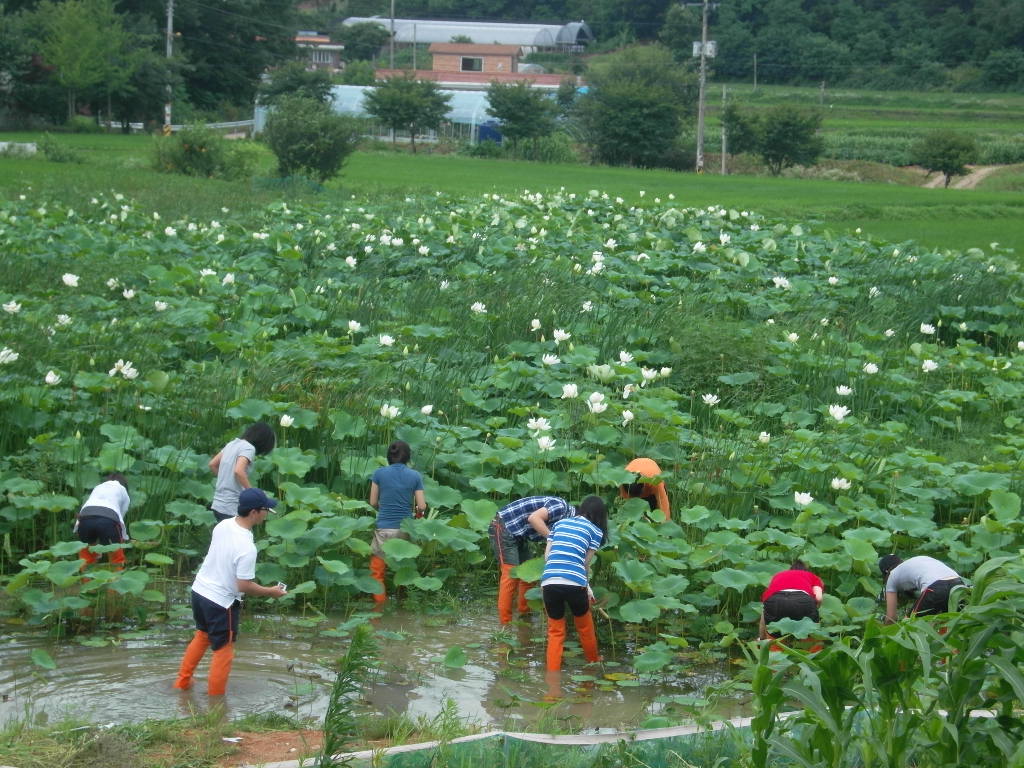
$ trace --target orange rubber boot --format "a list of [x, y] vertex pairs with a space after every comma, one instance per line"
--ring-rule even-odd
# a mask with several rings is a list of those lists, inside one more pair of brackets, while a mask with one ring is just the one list
[[595, 629], [591, 612], [589, 610], [584, 616], [574, 617], [574, 622], [579, 638], [584, 655], [588, 662], [596, 662], [600, 660]]
[[500, 623], [504, 625], [510, 623], [513, 617], [513, 605], [516, 599], [518, 580], [513, 578], [510, 573], [514, 566], [504, 564], [500, 565], [500, 576], [497, 600], [498, 614]]
[[566, 622], [565, 618], [556, 620], [549, 617], [548, 620], [547, 643], [546, 658], [546, 667], [548, 671], [557, 671], [561, 669], [564, 642], [566, 634]]
[[115, 570], [123, 570], [126, 560], [125, 549], [119, 549], [108, 554], [109, 562], [113, 565]]
[[526, 597], [526, 593], [533, 585], [533, 583], [529, 583], [522, 580], [517, 580], [517, 609], [519, 614], [530, 614], [530, 607]]
[[223, 695], [226, 691], [234, 654], [234, 643], [229, 643], [213, 653], [208, 679], [208, 695]]
[[188, 690], [192, 685], [194, 672], [210, 645], [207, 633], [197, 630], [192, 640], [186, 650], [180, 665], [178, 678], [173, 687], [180, 690]]
[[375, 555], [371, 555], [369, 564], [372, 578], [380, 583], [382, 590], [381, 592], [373, 595], [373, 599], [378, 604], [383, 604], [386, 600], [385, 583], [386, 563], [384, 559]]
[[88, 546], [83, 546], [79, 552], [79, 557], [83, 562], [81, 568], [96, 563], [99, 557], [96, 553], [91, 552]]

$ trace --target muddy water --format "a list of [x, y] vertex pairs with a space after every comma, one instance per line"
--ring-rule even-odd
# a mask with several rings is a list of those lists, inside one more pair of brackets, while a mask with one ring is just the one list
[[[474, 724], [516, 729], [546, 726], [566, 730], [635, 726], [664, 707], [655, 699], [668, 695], [701, 696], [707, 686], [725, 680], [725, 666], [695, 668], [680, 676], [615, 682], [604, 676], [631, 672], [627, 660], [602, 637], [602, 652], [609, 665], [585, 666], [577, 647], [569, 642], [562, 674], [544, 673], [545, 627], [539, 615], [502, 631], [492, 613], [470, 607], [456, 615], [424, 615], [390, 607], [383, 615], [364, 618], [377, 628], [378, 660], [362, 704], [365, 711], [433, 719], [454, 702], [459, 717]], [[205, 693], [206, 662], [199, 668], [195, 690], [183, 694], [171, 688], [180, 658], [191, 631], [185, 624], [123, 635], [100, 648], [73, 642], [57, 644], [31, 632], [6, 627], [0, 646], [0, 723], [22, 718], [38, 723], [55, 722], [68, 716], [98, 724], [181, 717], [206, 711], [213, 701]], [[297, 628], [286, 618], [256, 616], [244, 621], [224, 705], [232, 717], [258, 712], [277, 712], [297, 717], [322, 719], [329, 698], [332, 662], [347, 646], [347, 641], [323, 635], [330, 622], [316, 630]], [[46, 670], [30, 663], [32, 649], [44, 648], [57, 663], [57, 670]], [[459, 668], [445, 666], [442, 659], [454, 645], [465, 651], [467, 662]], [[590, 675], [594, 680], [572, 679]]]

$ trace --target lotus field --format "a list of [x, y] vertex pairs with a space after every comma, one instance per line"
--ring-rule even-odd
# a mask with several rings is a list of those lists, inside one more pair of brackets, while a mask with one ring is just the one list
[[[761, 588], [798, 554], [827, 584], [821, 623], [850, 627], [877, 611], [877, 557], [888, 552], [935, 555], [969, 577], [984, 559], [1017, 553], [1023, 539], [1019, 494], [1024, 456], [1024, 299], [1013, 255], [998, 251], [942, 252], [835, 235], [738, 211], [631, 193], [629, 201], [595, 191], [461, 199], [437, 195], [346, 207], [273, 207], [241, 216], [225, 208], [219, 221], [168, 221], [116, 194], [98, 195], [85, 211], [30, 197], [0, 205], [0, 382], [0, 557], [9, 611], [22, 611], [30, 622], [56, 626], [113, 590], [150, 616], [164, 611], [197, 566], [211, 529], [209, 456], [257, 419], [273, 424], [279, 444], [254, 465], [252, 481], [284, 502], [260, 534], [258, 580], [288, 582], [292, 605], [310, 615], [365, 606], [376, 586], [367, 569], [374, 511], [366, 503], [369, 476], [394, 438], [407, 441], [426, 484], [429, 515], [403, 523], [412, 540], [388, 542], [389, 573], [414, 602], [430, 593], [492, 595], [496, 574], [485, 530], [499, 506], [518, 496], [549, 492], [577, 502], [592, 492], [614, 502], [612, 541], [597, 557], [593, 584], [610, 617], [641, 641], [636, 650], [648, 670], [669, 662], [673, 650], [693, 640], [752, 636]], [[127, 568], [79, 570], [73, 516], [91, 487], [112, 470], [127, 474], [133, 500]], [[672, 503], [671, 522], [649, 523], [646, 502], [616, 499], [626, 463], [637, 455], [659, 461]]]

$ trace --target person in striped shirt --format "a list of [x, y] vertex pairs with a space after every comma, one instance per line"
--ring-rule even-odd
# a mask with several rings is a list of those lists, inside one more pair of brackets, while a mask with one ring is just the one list
[[489, 533], [492, 549], [501, 569], [497, 602], [499, 620], [502, 625], [510, 623], [513, 617], [513, 606], [518, 595], [518, 613], [528, 613], [529, 609], [525, 596], [530, 584], [511, 576], [512, 569], [530, 558], [532, 542], [545, 541], [550, 533], [549, 526], [562, 519], [574, 516], [577, 511], [562, 498], [550, 496], [530, 496], [513, 501], [500, 509], [490, 526]]
[[543, 600], [548, 620], [548, 640], [546, 656], [546, 668], [550, 671], [560, 670], [566, 633], [566, 606], [572, 612], [580, 643], [587, 662], [599, 661], [596, 634], [590, 608], [592, 593], [589, 586], [588, 571], [595, 552], [607, 538], [607, 508], [605, 502], [597, 496], [589, 496], [582, 501], [576, 516], [560, 520], [552, 526], [545, 553], [545, 566], [541, 580]]

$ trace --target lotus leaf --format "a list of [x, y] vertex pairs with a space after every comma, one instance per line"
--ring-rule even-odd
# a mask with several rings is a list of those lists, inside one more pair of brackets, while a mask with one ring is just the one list
[[329, 572], [336, 575], [346, 575], [352, 571], [352, 569], [350, 565], [344, 562], [336, 560], [327, 560], [322, 557], [317, 557], [317, 559], [323, 568]]
[[447, 667], [454, 668], [462, 668], [468, 661], [468, 657], [464, 650], [459, 646], [452, 646], [442, 659], [442, 663]]
[[492, 501], [485, 499], [462, 499], [460, 507], [466, 515], [470, 527], [474, 530], [479, 531], [486, 531], [494, 518], [497, 512], [498, 506]]
[[512, 573], [513, 578], [517, 578], [529, 583], [540, 581], [544, 566], [544, 558], [532, 558], [513, 568]]
[[144, 557], [145, 561], [153, 565], [160, 566], [172, 565], [174, 562], [173, 558], [167, 556], [156, 552], [148, 552]]
[[996, 518], [1002, 522], [1007, 522], [1011, 520], [1015, 520], [1019, 517], [1021, 509], [1021, 499], [1019, 495], [1015, 493], [1002, 490], [995, 490], [990, 493], [989, 500], [989, 504]]
[[274, 415], [276, 408], [274, 403], [259, 399], [249, 398], [229, 408], [226, 412], [226, 417], [250, 423], [268, 419]]
[[748, 572], [730, 568], [723, 568], [712, 573], [711, 578], [717, 584], [727, 589], [733, 589], [740, 592], [744, 591], [748, 587], [758, 584], [758, 580], [756, 576]]
[[162, 603], [166, 602], [166, 595], [162, 592], [152, 589], [146, 589], [141, 593], [141, 597], [145, 602]]
[[[153, 541], [161, 538], [164, 526], [162, 522], [154, 520], [138, 520], [131, 523], [130, 532], [133, 538], [140, 541]], [[208, 518], [203, 521], [208, 522]], [[97, 547], [96, 551], [99, 551]]]
[[121, 594], [129, 594], [137, 596], [141, 595], [149, 581], [149, 574], [142, 570], [127, 570], [119, 573], [117, 578], [110, 582], [109, 588]]
[[56, 543], [49, 548], [50, 553], [55, 557], [65, 557], [69, 555], [77, 555], [84, 545], [79, 541], [65, 541]]
[[661, 614], [661, 610], [657, 603], [649, 599], [635, 599], [618, 607], [618, 612], [619, 618], [623, 621], [629, 623], [642, 623], [646, 621], [652, 621], [658, 618]]
[[443, 581], [435, 577], [423, 576], [415, 579], [412, 583], [413, 586], [424, 591], [439, 591], [443, 585]]
[[57, 669], [57, 664], [51, 656], [45, 649], [39, 648], [32, 649], [30, 656], [33, 663], [34, 664], [44, 669], [53, 670]]
[[284, 567], [297, 569], [305, 567], [310, 562], [310, 558], [309, 554], [292, 551], [283, 551], [276, 555], [277, 562]]
[[393, 538], [384, 542], [382, 547], [387, 557], [396, 561], [415, 558], [421, 553], [422, 548], [419, 546], [403, 539], [397, 538]]
[[1009, 483], [1009, 477], [1001, 474], [979, 471], [971, 471], [953, 478], [952, 485], [954, 489], [967, 495], [978, 495], [987, 491], [1006, 490]]
[[463, 501], [463, 497], [462, 493], [453, 488], [439, 484], [431, 478], [427, 477], [424, 480], [425, 496], [430, 507], [439, 508], [451, 509], [456, 507]]
[[342, 410], [328, 412], [328, 418], [334, 426], [332, 437], [336, 440], [340, 441], [350, 437], [357, 438], [366, 435], [367, 423], [362, 417], [356, 416]]
[[646, 647], [642, 653], [634, 658], [633, 665], [637, 672], [644, 673], [659, 671], [669, 664], [673, 658], [673, 654], [667, 645], [661, 641]]

